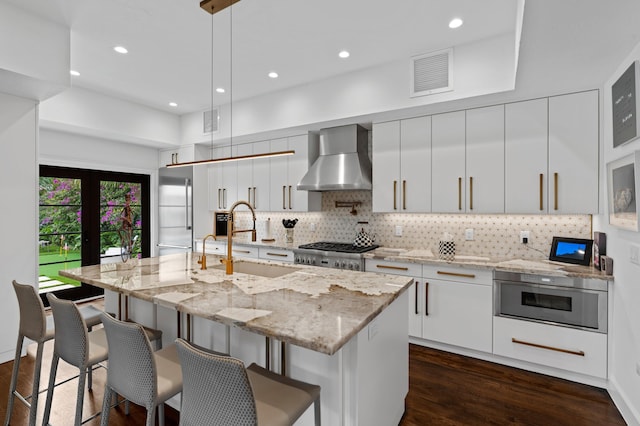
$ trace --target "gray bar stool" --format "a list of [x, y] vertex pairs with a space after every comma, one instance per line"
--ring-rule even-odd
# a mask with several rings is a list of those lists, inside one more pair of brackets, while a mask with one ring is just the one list
[[116, 319], [103, 314], [103, 322], [109, 346], [109, 364], [103, 402], [101, 422], [102, 426], [108, 426], [111, 400], [116, 393], [121, 395], [128, 401], [144, 406], [147, 411], [146, 425], [151, 426], [155, 424], [155, 409], [158, 408], [160, 426], [164, 426], [164, 402], [182, 391], [182, 376], [175, 343], [154, 353], [147, 335], [141, 325]]
[[[5, 422], [5, 426], [10, 424], [15, 397], [29, 408], [29, 426], [35, 425], [38, 401], [42, 358], [44, 343], [54, 338], [54, 326], [52, 316], [46, 317], [44, 306], [35, 288], [31, 285], [17, 283], [14, 279], [12, 283], [17, 297], [19, 307], [20, 317], [18, 336], [9, 393]], [[25, 337], [37, 343], [36, 356], [32, 388], [31, 396], [23, 396], [16, 389], [22, 350]], [[102, 311], [91, 305], [81, 307], [79, 311], [89, 330], [94, 326], [100, 323]], [[91, 383], [91, 374], [88, 379]]]
[[320, 387], [276, 374], [254, 364], [245, 369], [244, 364], [241, 360], [226, 356], [221, 356], [196, 347], [182, 339], [176, 339], [183, 377], [183, 386], [180, 422], [180, 426], [197, 426], [206, 424], [244, 426], [267, 425], [292, 425], [314, 403], [315, 425], [320, 426]]
[[85, 380], [88, 372], [97, 364], [106, 360], [108, 356], [108, 351], [106, 335], [103, 327], [87, 333], [87, 326], [80, 313], [78, 308], [73, 302], [59, 299], [54, 294], [48, 294], [47, 296], [52, 310], [55, 324], [55, 334], [54, 349], [44, 415], [43, 425], [47, 425], [49, 421], [55, 384], [55, 379], [60, 358], [79, 369], [78, 385], [74, 425], [79, 426], [82, 422], [82, 415]]

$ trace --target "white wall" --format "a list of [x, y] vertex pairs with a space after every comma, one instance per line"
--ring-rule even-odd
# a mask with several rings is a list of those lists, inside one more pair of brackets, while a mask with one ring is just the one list
[[606, 164], [640, 149], [640, 139], [613, 149], [612, 133], [611, 86], [627, 67], [635, 60], [640, 59], [640, 43], [619, 66], [604, 86], [603, 95], [603, 155], [601, 163], [601, 197], [604, 201], [603, 214], [594, 218], [594, 229], [607, 233], [607, 255], [614, 259], [613, 323], [609, 324], [610, 336], [610, 393], [629, 424], [640, 425], [640, 341], [640, 266], [629, 262], [629, 250], [631, 244], [640, 245], [640, 233], [623, 230], [608, 225], [608, 216], [606, 180]]
[[3, 204], [0, 225], [0, 233], [2, 240], [0, 247], [0, 312], [2, 312], [2, 325], [0, 325], [0, 363], [13, 359], [18, 328], [19, 312], [16, 297], [10, 282], [14, 279], [23, 283], [36, 284], [37, 271], [37, 235], [36, 231], [37, 215], [37, 105], [34, 101], [0, 93], [0, 146], [4, 160], [0, 172], [0, 198]]

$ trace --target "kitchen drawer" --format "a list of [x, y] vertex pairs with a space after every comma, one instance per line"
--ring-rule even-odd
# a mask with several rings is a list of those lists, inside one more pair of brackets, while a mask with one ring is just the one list
[[[258, 247], [253, 246], [233, 245], [232, 250], [232, 256], [236, 258], [258, 258], [259, 254], [259, 250]], [[226, 254], [226, 247], [225, 252]]]
[[418, 277], [422, 276], [422, 264], [396, 262], [373, 259], [365, 259], [365, 272], [372, 272]]
[[294, 262], [294, 256], [293, 251], [268, 247], [259, 247], [259, 258], [262, 259], [273, 260], [285, 262]]
[[423, 276], [424, 278], [458, 282], [491, 286], [493, 278], [493, 272], [490, 270], [461, 268], [453, 266], [439, 266], [424, 265], [423, 270]]
[[[206, 243], [206, 254], [226, 255], [226, 242], [217, 241], [213, 241], [209, 238]], [[196, 249], [194, 251], [200, 254], [202, 253], [202, 240], [196, 240], [195, 245]]]
[[508, 318], [494, 317], [493, 325], [494, 329], [493, 337], [494, 341], [493, 346], [494, 354], [587, 375], [602, 378], [607, 378], [607, 334], [598, 333]]

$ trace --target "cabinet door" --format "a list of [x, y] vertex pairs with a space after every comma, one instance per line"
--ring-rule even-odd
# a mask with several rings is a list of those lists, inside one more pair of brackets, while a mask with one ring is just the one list
[[548, 100], [545, 98], [507, 104], [505, 108], [505, 212], [510, 213], [543, 214], [547, 212], [547, 191], [548, 125]]
[[[288, 163], [288, 157], [274, 157], [269, 159], [270, 163], [270, 211], [288, 211], [287, 197], [288, 193], [287, 189], [288, 185], [287, 173]], [[270, 152], [286, 151], [288, 147], [287, 137], [270, 141]]]
[[400, 166], [400, 121], [393, 121], [382, 123], [374, 123], [372, 129], [373, 134], [372, 147], [372, 210], [375, 212], [395, 212], [399, 211], [400, 205], [399, 190]]
[[492, 286], [480, 285], [430, 279], [426, 279], [424, 286], [426, 307], [423, 319], [423, 338], [452, 345], [488, 352], [492, 352]]
[[466, 208], [465, 201], [465, 134], [465, 110], [432, 116], [432, 211], [441, 213], [464, 212]]
[[471, 109], [466, 111], [466, 158], [467, 198], [466, 211], [470, 213], [504, 213], [504, 105], [498, 105], [484, 108]]
[[[253, 168], [252, 202], [255, 209], [262, 211], [268, 211], [270, 207], [269, 203], [270, 195], [270, 175], [269, 158], [264, 158], [252, 160]], [[253, 153], [268, 153], [270, 148], [269, 141], [261, 141], [253, 143]]]
[[409, 293], [408, 319], [409, 323], [409, 336], [413, 337], [422, 338], [423, 334], [423, 329], [424, 301], [424, 281], [419, 278], [414, 278], [414, 282], [408, 291]]
[[[237, 180], [236, 186], [237, 188], [237, 200], [243, 200], [253, 205], [253, 167], [252, 160], [242, 160], [237, 162], [236, 166]], [[248, 143], [246, 144], [234, 145], [234, 156], [245, 156], [253, 154], [253, 144]]]
[[321, 206], [321, 193], [310, 191], [297, 190], [297, 184], [308, 171], [310, 164], [310, 159], [315, 157], [311, 150], [316, 148], [310, 145], [310, 139], [307, 134], [288, 138], [288, 149], [293, 149], [296, 153], [292, 156], [288, 157], [288, 170], [286, 194], [288, 210], [302, 212], [320, 210]]
[[[217, 163], [208, 166], [209, 198], [209, 210], [223, 210], [227, 208], [226, 202], [228, 201], [228, 191], [225, 185], [225, 178], [229, 168], [224, 167], [230, 163]], [[212, 149], [212, 158], [223, 158], [231, 156], [231, 148], [228, 146], [217, 146]]]
[[400, 181], [399, 185], [400, 199], [400, 211], [417, 213], [431, 211], [431, 117], [419, 117], [402, 121], [400, 125]]
[[563, 214], [585, 214], [598, 212], [598, 188], [599, 108], [598, 91], [590, 91], [549, 98], [549, 189], [550, 201], [549, 212]]
[[165, 167], [169, 164], [173, 164], [183, 162], [189, 162], [195, 160], [195, 154], [193, 145], [187, 145], [182, 147], [159, 151], [159, 160], [158, 167]]

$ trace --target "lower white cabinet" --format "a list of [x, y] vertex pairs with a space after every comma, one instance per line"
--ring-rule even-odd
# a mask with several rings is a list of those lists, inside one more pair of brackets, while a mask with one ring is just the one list
[[276, 248], [265, 246], [260, 246], [258, 252], [258, 256], [260, 259], [280, 261], [281, 262], [287, 262], [294, 263], [294, 255], [293, 251], [284, 249]]
[[500, 317], [494, 317], [494, 354], [555, 368], [605, 379], [607, 375], [607, 335], [593, 332], [526, 321]]

